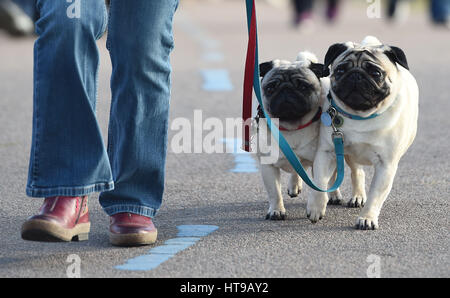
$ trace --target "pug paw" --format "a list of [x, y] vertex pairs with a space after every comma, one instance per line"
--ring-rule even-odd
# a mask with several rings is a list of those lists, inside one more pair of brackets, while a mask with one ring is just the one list
[[288, 188], [287, 192], [288, 194], [291, 198], [298, 197], [298, 196], [301, 192], [301, 191], [298, 187], [294, 187], [292, 188]]
[[356, 222], [355, 228], [361, 230], [374, 230], [378, 229], [378, 220], [377, 218], [373, 218], [368, 216], [365, 217], [359, 216]]
[[272, 211], [268, 213], [267, 214], [265, 218], [267, 220], [286, 220], [287, 216], [285, 211]]
[[288, 184], [287, 192], [288, 194], [291, 198], [296, 197], [302, 192], [302, 185], [301, 180], [298, 180], [299, 178], [295, 176], [291, 176], [291, 177]]
[[366, 200], [366, 199], [364, 196], [360, 195], [354, 195], [350, 200], [342, 202], [343, 205], [348, 207], [351, 208], [357, 208], [364, 207]]
[[308, 202], [306, 214], [312, 223], [315, 223], [322, 219], [325, 215], [326, 207], [326, 203], [322, 206], [319, 204], [314, 203], [310, 203]]
[[331, 205], [337, 205], [341, 204], [342, 200], [342, 196], [340, 192], [338, 191], [334, 192], [332, 192], [329, 196], [328, 204]]

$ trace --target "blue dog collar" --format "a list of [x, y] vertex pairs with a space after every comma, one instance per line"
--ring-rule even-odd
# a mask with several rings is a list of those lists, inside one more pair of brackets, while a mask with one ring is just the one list
[[379, 114], [375, 113], [367, 117], [363, 117], [356, 115], [351, 114], [346, 112], [337, 106], [333, 99], [331, 95], [331, 93], [329, 93], [327, 97], [329, 101], [331, 106], [340, 114], [341, 114], [346, 117], [355, 120], [367, 120], [375, 118], [382, 114]]

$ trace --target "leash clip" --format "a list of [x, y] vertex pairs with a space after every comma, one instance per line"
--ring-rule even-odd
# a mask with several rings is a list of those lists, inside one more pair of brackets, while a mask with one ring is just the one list
[[344, 140], [344, 135], [342, 131], [336, 130], [335, 132], [334, 130], [331, 136], [333, 141], [334, 141], [334, 139], [338, 138], [342, 139], [343, 142]]
[[342, 139], [343, 142], [344, 140], [344, 136], [343, 132], [338, 129], [335, 124], [335, 121], [334, 121], [338, 113], [334, 107], [330, 107], [327, 111], [331, 118], [331, 126], [333, 131], [331, 137], [333, 142], [336, 138], [338, 138]]

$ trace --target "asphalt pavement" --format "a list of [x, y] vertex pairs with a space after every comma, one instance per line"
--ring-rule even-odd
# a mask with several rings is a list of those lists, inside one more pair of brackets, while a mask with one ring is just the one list
[[[110, 245], [108, 239], [109, 220], [98, 204], [98, 193], [90, 197], [90, 208], [92, 225], [89, 242], [51, 243], [28, 242], [20, 239], [20, 227], [24, 220], [38, 210], [42, 200], [25, 197], [25, 192], [31, 136], [32, 102], [32, 65], [33, 38], [13, 39], [0, 32], [0, 223], [2, 234], [0, 242], [0, 277], [67, 277], [75, 255], [80, 259], [80, 277], [367, 277], [376, 262], [380, 277], [450, 277], [449, 204], [450, 181], [449, 138], [450, 116], [449, 80], [450, 74], [450, 31], [431, 26], [424, 13], [414, 10], [405, 24], [388, 24], [385, 19], [368, 19], [364, 3], [354, 6], [347, 2], [337, 23], [331, 26], [323, 20], [320, 8], [316, 11], [315, 22], [307, 28], [295, 29], [290, 25], [291, 14], [288, 9], [258, 2], [260, 61], [278, 58], [293, 60], [301, 49], [315, 52], [322, 61], [328, 47], [335, 42], [362, 40], [366, 35], [374, 35], [384, 42], [401, 47], [405, 52], [412, 72], [418, 82], [420, 90], [419, 128], [415, 142], [401, 161], [391, 193], [382, 210], [379, 231], [359, 231], [352, 228], [360, 210], [329, 205], [325, 219], [312, 225], [305, 215], [307, 189], [297, 198], [289, 198], [286, 193], [286, 175], [283, 175], [285, 199], [288, 219], [284, 221], [268, 221], [264, 219], [268, 206], [266, 195], [259, 173], [252, 171], [232, 171], [240, 161], [236, 154], [175, 153], [171, 147], [167, 160], [166, 190], [163, 205], [155, 220], [159, 233], [158, 242], [154, 246], [134, 248], [118, 248]], [[172, 56], [173, 72], [173, 88], [171, 104], [171, 122], [182, 117], [193, 120], [195, 110], [200, 110], [204, 119], [211, 117], [222, 119], [240, 117], [243, 75], [247, 35], [244, 1], [183, 1], [175, 17], [175, 49]], [[217, 227], [190, 246], [149, 270], [125, 270], [117, 268], [131, 259], [150, 254], [148, 250], [165, 245], [166, 241], [180, 236], [178, 227], [185, 225], [205, 225]], [[101, 54], [98, 118], [105, 137], [110, 103], [109, 77], [111, 68], [103, 37], [99, 42]], [[352, 195], [348, 176], [341, 189], [344, 196]], [[169, 143], [178, 131], [171, 130]], [[372, 172], [368, 169], [368, 182]]]

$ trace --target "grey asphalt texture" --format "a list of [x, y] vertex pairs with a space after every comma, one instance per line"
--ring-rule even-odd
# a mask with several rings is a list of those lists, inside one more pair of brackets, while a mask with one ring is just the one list
[[[420, 114], [418, 135], [413, 145], [401, 161], [391, 193], [382, 210], [379, 231], [359, 231], [352, 228], [360, 210], [329, 205], [325, 219], [312, 225], [305, 215], [307, 187], [298, 199], [284, 196], [288, 217], [286, 221], [264, 221], [268, 205], [266, 195], [259, 173], [231, 173], [234, 163], [233, 154], [168, 154], [166, 188], [163, 206], [154, 220], [160, 232], [158, 242], [153, 246], [134, 248], [117, 248], [110, 245], [108, 239], [109, 220], [98, 204], [98, 194], [91, 195], [90, 206], [92, 226], [89, 241], [68, 243], [27, 242], [20, 238], [20, 227], [24, 220], [38, 210], [43, 200], [28, 198], [25, 194], [31, 131], [32, 105], [32, 64], [33, 38], [13, 39], [0, 32], [0, 223], [2, 236], [0, 242], [0, 277], [65, 277], [68, 264], [65, 259], [71, 254], [78, 254], [81, 260], [81, 277], [365, 277], [370, 263], [366, 260], [371, 253], [380, 257], [381, 277], [450, 277], [449, 205], [450, 177], [449, 147], [450, 107], [449, 89], [450, 65], [450, 31], [431, 26], [423, 13], [415, 10], [405, 24], [388, 24], [385, 19], [367, 19], [365, 5], [346, 5], [338, 22], [333, 26], [326, 23], [318, 6], [314, 26], [307, 30], [294, 30], [290, 25], [290, 11], [260, 3], [258, 7], [261, 62], [277, 58], [292, 60], [300, 50], [306, 49], [315, 52], [322, 60], [330, 44], [349, 40], [360, 41], [367, 34], [378, 36], [383, 42], [403, 48], [420, 89]], [[175, 18], [175, 49], [172, 56], [173, 72], [173, 89], [171, 105], [171, 118], [180, 117], [192, 118], [194, 109], [202, 109], [204, 117], [240, 118], [243, 73], [247, 36], [243, 1], [183, 1]], [[219, 229], [151, 271], [123, 271], [113, 268], [129, 259], [147, 253], [150, 248], [162, 244], [165, 240], [176, 237], [177, 225], [200, 224], [217, 225]], [[98, 118], [105, 136], [109, 111], [110, 94], [109, 87], [110, 63], [104, 38], [99, 41], [101, 57]], [[227, 92], [209, 92], [202, 89], [201, 69], [217, 68], [228, 70], [234, 89]], [[204, 54], [217, 51], [223, 54], [223, 61], [204, 60]], [[345, 197], [351, 194], [348, 174], [341, 189]], [[372, 173], [368, 168], [368, 183]]]

